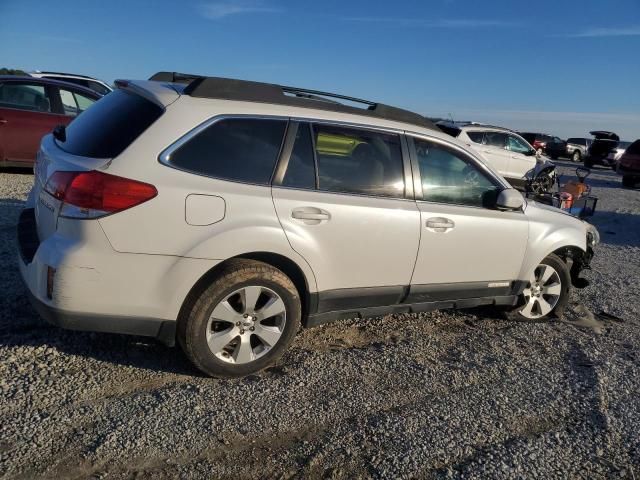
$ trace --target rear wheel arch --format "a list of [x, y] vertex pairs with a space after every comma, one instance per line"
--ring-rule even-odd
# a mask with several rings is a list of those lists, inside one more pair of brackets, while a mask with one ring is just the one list
[[[305, 318], [311, 307], [310, 283], [302, 268], [297, 263], [283, 255], [271, 252], [248, 252], [227, 259], [219, 263], [206, 272], [192, 287], [182, 303], [177, 320], [180, 322], [188, 316], [194, 303], [202, 294], [212, 282], [219, 274], [227, 269], [229, 265], [240, 260], [252, 260], [264, 263], [276, 268], [284, 273], [294, 284], [298, 292], [302, 305], [302, 318]], [[314, 283], [314, 278], [310, 280]]]

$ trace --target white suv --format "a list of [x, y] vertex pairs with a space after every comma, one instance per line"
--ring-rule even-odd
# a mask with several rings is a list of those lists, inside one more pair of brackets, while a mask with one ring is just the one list
[[[210, 376], [241, 376], [271, 365], [287, 348], [299, 328], [337, 319], [485, 305], [503, 305], [520, 319], [542, 319], [564, 308], [571, 286], [585, 282], [577, 276], [589, 263], [599, 234], [590, 225], [550, 207], [527, 202], [462, 143], [449, 137], [419, 115], [387, 106], [326, 93], [245, 81], [159, 74], [150, 81], [118, 81], [116, 91], [102, 99], [66, 128], [44, 138], [38, 155], [34, 185], [18, 227], [21, 272], [34, 304], [45, 319], [66, 328], [153, 336], [171, 345], [177, 339], [195, 365]], [[350, 107], [335, 100], [359, 101], [369, 108]]]
[[476, 123], [460, 123], [438, 122], [438, 128], [455, 137], [466, 145], [474, 150], [515, 187], [522, 187], [530, 177], [535, 177], [544, 172], [555, 169], [554, 163], [543, 160], [536, 154], [536, 150], [522, 137], [515, 132], [504, 128]]

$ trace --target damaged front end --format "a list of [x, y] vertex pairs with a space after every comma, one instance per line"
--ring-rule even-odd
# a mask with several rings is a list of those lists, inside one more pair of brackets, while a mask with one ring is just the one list
[[557, 181], [556, 165], [548, 161], [538, 161], [533, 169], [527, 172], [526, 177], [525, 189], [527, 194], [540, 195], [548, 194], [552, 193], [554, 187]]
[[580, 289], [587, 287], [589, 285], [589, 281], [581, 277], [580, 275], [582, 271], [591, 269], [591, 261], [594, 255], [594, 249], [600, 240], [599, 234], [596, 228], [589, 224], [586, 241], [586, 251], [575, 249], [567, 248], [565, 254], [565, 258], [570, 267], [570, 273], [573, 286]]

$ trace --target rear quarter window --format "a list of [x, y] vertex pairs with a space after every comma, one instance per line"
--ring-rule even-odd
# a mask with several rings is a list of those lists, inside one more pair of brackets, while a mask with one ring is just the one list
[[270, 119], [230, 118], [217, 121], [171, 152], [167, 160], [168, 164], [177, 168], [201, 175], [233, 181], [264, 185], [269, 184], [282, 144], [287, 123], [287, 120]]
[[158, 105], [136, 94], [123, 90], [117, 90], [105, 96], [81, 114], [66, 127], [66, 141], [62, 142], [55, 140], [62, 149], [74, 155], [97, 158], [114, 158], [124, 151], [135, 139], [161, 116], [164, 109]]

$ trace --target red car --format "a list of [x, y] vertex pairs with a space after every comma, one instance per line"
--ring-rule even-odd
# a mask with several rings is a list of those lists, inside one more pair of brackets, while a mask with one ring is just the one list
[[9, 76], [0, 76], [0, 166], [29, 167], [33, 165], [42, 137], [52, 131], [54, 127], [61, 124], [67, 125], [79, 114], [98, 100], [101, 96], [89, 89], [76, 85], [54, 80], [29, 77]]
[[621, 157], [618, 163], [617, 172], [623, 176], [622, 180], [623, 186], [633, 188], [640, 180], [640, 140], [635, 140], [630, 146], [626, 148], [625, 152]]

